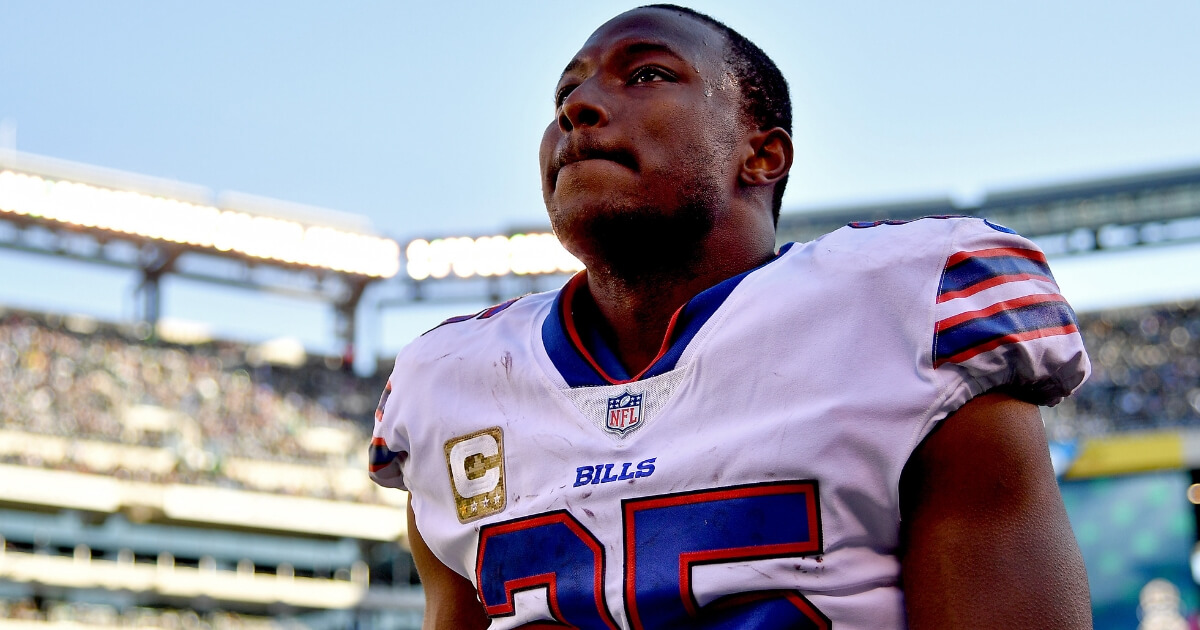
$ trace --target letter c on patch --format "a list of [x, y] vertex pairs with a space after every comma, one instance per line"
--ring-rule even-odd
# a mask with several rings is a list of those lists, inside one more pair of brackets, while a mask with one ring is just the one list
[[[449, 455], [453, 482], [459, 495], [463, 497], [472, 497], [490, 492], [496, 488], [500, 479], [499, 465], [484, 463], [499, 454], [499, 445], [492, 435], [485, 433], [456, 443], [452, 446]], [[469, 458], [477, 455], [482, 456], [481, 466], [485, 466], [486, 470], [482, 475], [471, 478], [468, 473], [467, 464]]]
[[504, 453], [501, 427], [492, 427], [466, 435], [453, 438], [447, 441], [444, 446], [447, 469], [460, 522], [466, 523], [504, 510], [507, 503], [504, 472]]

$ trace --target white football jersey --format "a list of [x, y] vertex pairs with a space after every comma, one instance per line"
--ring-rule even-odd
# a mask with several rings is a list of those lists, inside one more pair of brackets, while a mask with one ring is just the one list
[[379, 409], [371, 450], [372, 477], [381, 484], [410, 490], [418, 528], [438, 559], [473, 582], [495, 629], [549, 620], [579, 628], [904, 628], [905, 622], [899, 579], [899, 478], [909, 456], [935, 425], [975, 396], [998, 387], [1034, 403], [1053, 405], [1080, 385], [1090, 370], [1073, 312], [1059, 294], [1043, 255], [1032, 243], [980, 218], [928, 218], [917, 221], [853, 224], [809, 243], [787, 245], [772, 261], [700, 293], [676, 313], [659, 357], [642, 374], [628, 375], [602, 340], [574, 326], [569, 305], [586, 277], [578, 275], [559, 291], [529, 296], [442, 324], [401, 351]]

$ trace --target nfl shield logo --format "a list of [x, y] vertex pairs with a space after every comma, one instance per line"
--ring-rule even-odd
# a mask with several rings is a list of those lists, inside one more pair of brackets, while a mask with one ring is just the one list
[[608, 398], [608, 408], [605, 428], [610, 431], [622, 434], [639, 426], [642, 419], [642, 402], [643, 394], [632, 394], [628, 391], [618, 396]]

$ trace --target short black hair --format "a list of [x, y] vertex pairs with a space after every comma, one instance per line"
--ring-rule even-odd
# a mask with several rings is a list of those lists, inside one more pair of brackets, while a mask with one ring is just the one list
[[[676, 11], [694, 18], [708, 25], [724, 35], [728, 43], [726, 59], [740, 86], [744, 105], [744, 112], [760, 130], [780, 127], [790, 134], [792, 130], [792, 109], [787, 82], [776, 65], [762, 49], [736, 31], [712, 17], [689, 8], [671, 4], [653, 4], [640, 7]], [[772, 207], [773, 219], [777, 225], [784, 191], [788, 177], [786, 176], [775, 185]]]

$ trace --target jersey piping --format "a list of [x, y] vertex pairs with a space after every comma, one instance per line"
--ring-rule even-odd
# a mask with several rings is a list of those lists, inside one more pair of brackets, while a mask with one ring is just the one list
[[727, 279], [699, 293], [676, 311], [670, 321], [658, 354], [641, 372], [631, 376], [619, 360], [616, 354], [596, 330], [577, 326], [572, 315], [571, 305], [578, 290], [586, 281], [586, 272], [582, 272], [573, 277], [556, 297], [552, 308], [542, 324], [542, 340], [550, 360], [569, 387], [586, 387], [625, 384], [660, 375], [673, 370], [690, 343], [736, 288], [747, 276], [779, 259], [794, 244], [786, 243], [773, 258], [762, 265]]

